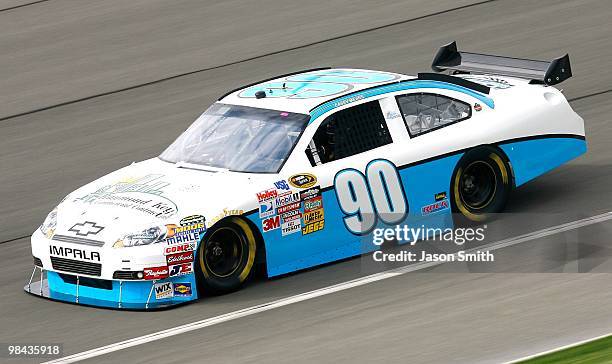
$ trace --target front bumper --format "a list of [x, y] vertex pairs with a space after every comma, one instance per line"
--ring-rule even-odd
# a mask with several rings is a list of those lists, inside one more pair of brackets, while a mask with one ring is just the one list
[[146, 267], [161, 266], [166, 264], [162, 246], [135, 250], [124, 250], [132, 255], [127, 258], [115, 249], [111, 248], [101, 248], [97, 250], [101, 259], [101, 271], [99, 276], [79, 273], [75, 271], [61, 270], [66, 268], [54, 266], [52, 262], [49, 248], [50, 244], [59, 245], [64, 247], [86, 249], [91, 252], [95, 250], [73, 244], [54, 241], [47, 238], [37, 230], [32, 236], [32, 253], [35, 258], [35, 264], [34, 269], [24, 289], [27, 293], [54, 300], [91, 306], [121, 309], [143, 310], [164, 308], [184, 303], [198, 299], [199, 294], [197, 290], [195, 277], [194, 273], [154, 280], [113, 279], [113, 271], [141, 271]]
[[[24, 290], [29, 294], [53, 300], [89, 306], [131, 310], [150, 310], [166, 308], [186, 303], [197, 299], [196, 284], [193, 275], [180, 276], [156, 281], [130, 281], [110, 280], [110, 289], [105, 288], [93, 287], [87, 281], [87, 277], [72, 276], [75, 283], [66, 281], [62, 276], [71, 276], [60, 273], [46, 270], [35, 266], [29, 282], [25, 285]], [[171, 283], [172, 297], [160, 298], [156, 296], [155, 287], [164, 285], [164, 283]], [[191, 296], [174, 296], [174, 288], [179, 287], [191, 287]], [[86, 283], [82, 285], [84, 279]]]

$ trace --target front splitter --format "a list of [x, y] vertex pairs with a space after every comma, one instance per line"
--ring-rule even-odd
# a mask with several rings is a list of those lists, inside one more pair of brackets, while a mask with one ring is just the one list
[[[108, 296], [107, 292], [98, 295], [89, 287], [80, 286], [77, 278], [77, 284], [69, 292], [65, 289], [53, 289], [53, 285], [47, 277], [47, 274], [58, 274], [54, 272], [48, 272], [42, 268], [35, 266], [29, 281], [24, 287], [24, 291], [29, 294], [50, 300], [84, 306], [121, 310], [146, 311], [152, 311], [172, 308], [192, 302], [197, 298], [190, 299], [157, 301], [154, 297], [154, 288], [156, 281], [127, 282], [121, 281], [117, 281], [118, 289], [118, 299], [105, 299], [101, 296]], [[125, 291], [130, 289], [129, 286], [135, 284], [150, 285], [150, 289], [147, 289], [148, 294], [143, 295], [142, 301], [126, 300], [122, 300]], [[86, 291], [86, 295], [80, 293]]]

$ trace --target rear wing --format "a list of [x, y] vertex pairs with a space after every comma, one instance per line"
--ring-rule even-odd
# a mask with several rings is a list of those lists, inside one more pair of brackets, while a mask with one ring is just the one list
[[432, 69], [437, 72], [441, 72], [445, 70], [451, 70], [460, 73], [476, 73], [509, 76], [530, 79], [532, 83], [543, 83], [547, 85], [554, 85], [564, 81], [572, 76], [569, 57], [568, 54], [559, 58], [554, 59], [550, 62], [546, 61], [532, 60], [465, 52], [458, 52], [455, 40], [453, 42], [443, 46], [439, 49], [432, 62]]

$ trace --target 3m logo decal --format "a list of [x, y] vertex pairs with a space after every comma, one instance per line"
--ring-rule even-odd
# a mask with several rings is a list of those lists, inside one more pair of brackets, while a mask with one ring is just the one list
[[271, 217], [264, 220], [262, 220], [262, 227], [264, 232], [277, 229], [280, 228], [280, 216], [276, 215], [278, 216]]

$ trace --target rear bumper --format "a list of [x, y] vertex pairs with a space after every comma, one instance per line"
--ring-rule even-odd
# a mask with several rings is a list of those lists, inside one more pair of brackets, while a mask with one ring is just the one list
[[23, 288], [27, 293], [49, 299], [59, 301], [90, 306], [131, 310], [150, 310], [166, 308], [186, 303], [198, 299], [195, 278], [193, 274], [153, 281], [101, 280], [75, 276], [46, 270], [35, 266], [28, 284]]

